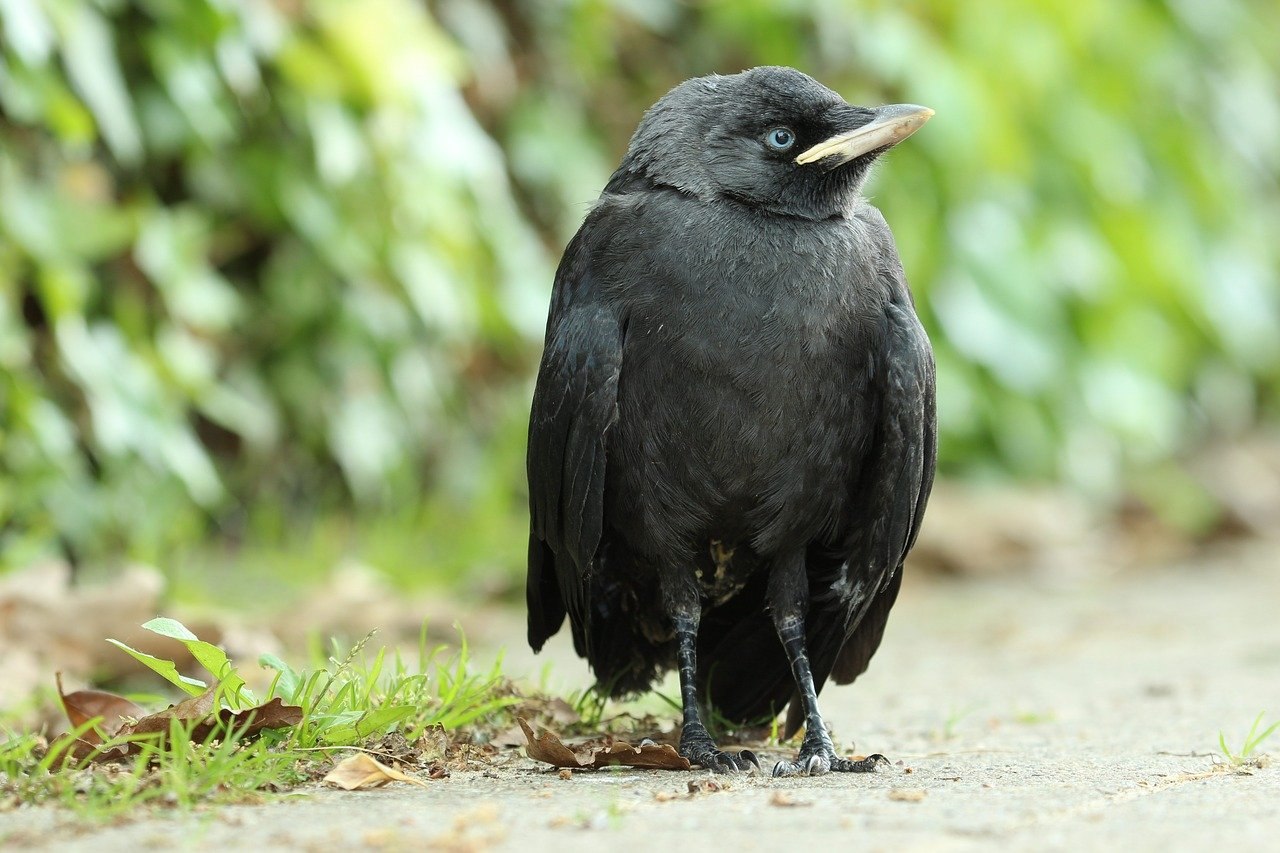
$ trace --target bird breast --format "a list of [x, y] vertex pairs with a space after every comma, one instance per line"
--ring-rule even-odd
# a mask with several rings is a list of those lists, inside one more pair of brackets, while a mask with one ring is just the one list
[[681, 255], [654, 243], [635, 255], [644, 274], [631, 279], [619, 398], [619, 419], [610, 435], [611, 473], [631, 498], [625, 502], [646, 527], [712, 553], [701, 580], [710, 598], [730, 594], [742, 580], [732, 570], [734, 549], [744, 544], [760, 554], [796, 537], [815, 536], [841, 513], [855, 459], [858, 412], [869, 373], [870, 332], [853, 265], [849, 234], [819, 232], [820, 240], [801, 240], [791, 226], [698, 221], [678, 244], [711, 246], [706, 252]]

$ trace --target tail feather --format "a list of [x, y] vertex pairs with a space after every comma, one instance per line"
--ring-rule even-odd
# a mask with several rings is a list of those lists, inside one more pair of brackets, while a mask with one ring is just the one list
[[746, 725], [773, 719], [785, 705], [794, 688], [794, 683], [785, 653], [770, 619], [758, 613], [739, 622], [723, 634], [710, 638], [707, 644], [700, 642], [699, 659], [708, 663], [699, 667], [700, 692], [719, 715], [737, 724]]
[[[669, 627], [660, 615], [663, 611], [656, 583], [646, 583], [647, 572], [642, 565], [630, 564], [597, 571], [592, 578], [589, 599], [591, 603], [590, 624], [586, 630], [590, 640], [588, 661], [597, 679], [596, 689], [608, 696], [620, 698], [648, 691], [675, 662], [675, 641]], [[603, 551], [597, 558], [599, 564], [615, 558]]]

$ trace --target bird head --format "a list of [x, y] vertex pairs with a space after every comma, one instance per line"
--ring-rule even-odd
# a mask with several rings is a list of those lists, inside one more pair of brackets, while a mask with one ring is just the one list
[[819, 220], [842, 214], [851, 208], [874, 160], [923, 125], [934, 112], [926, 107], [902, 104], [870, 108], [855, 106], [803, 73], [786, 67], [759, 67], [733, 75], [694, 78], [676, 86], [647, 111], [631, 140], [611, 187], [638, 176], [707, 199], [731, 199], [776, 213]]

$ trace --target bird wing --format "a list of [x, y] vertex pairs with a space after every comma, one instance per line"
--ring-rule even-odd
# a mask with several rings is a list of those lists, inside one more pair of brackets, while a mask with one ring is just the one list
[[[879, 369], [878, 412], [870, 449], [854, 488], [854, 506], [861, 510], [842, 548], [810, 550], [811, 588], [815, 593], [806, 627], [815, 686], [820, 690], [828, 677], [847, 684], [864, 672], [879, 643], [900, 585], [902, 563], [915, 542], [932, 486], [936, 461], [935, 367], [931, 347], [902, 284], [899, 292], [903, 298], [886, 303], [886, 345]], [[798, 695], [790, 704], [784, 734], [789, 738], [804, 721]], [[817, 608], [831, 613], [829, 618], [815, 618]]]
[[617, 417], [617, 392], [622, 360], [623, 326], [615, 308], [603, 299], [591, 272], [590, 258], [581, 231], [566, 251], [556, 276], [545, 344], [532, 406], [527, 459], [531, 516], [530, 554], [527, 583], [529, 640], [535, 651], [560, 628], [567, 611], [571, 618], [576, 644], [585, 646], [586, 584], [602, 532], [607, 433]]
[[846, 571], [874, 585], [870, 600], [847, 600], [849, 619], [848, 631], [834, 664], [833, 673], [837, 683], [848, 683], [862, 673], [879, 643], [890, 606], [896, 597], [903, 561], [916, 540], [933, 481], [936, 457], [935, 367], [928, 339], [908, 301], [892, 301], [886, 307], [887, 335], [880, 393], [880, 409], [873, 457], [866, 462], [857, 492], [857, 505], [872, 508], [868, 522], [857, 526], [844, 566]]

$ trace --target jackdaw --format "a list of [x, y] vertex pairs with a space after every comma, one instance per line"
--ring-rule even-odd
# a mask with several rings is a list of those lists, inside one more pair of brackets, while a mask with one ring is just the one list
[[576, 652], [590, 662], [601, 690], [614, 697], [645, 691], [671, 667], [678, 667], [683, 714], [680, 753], [718, 773], [760, 768], [755, 754], [720, 751], [705, 726], [703, 703], [737, 724], [770, 719], [790, 700], [785, 735], [806, 727], [797, 761], [778, 761], [774, 775], [870, 771], [883, 756], [856, 761], [837, 755], [816, 698], [828, 678], [847, 684], [863, 672], [879, 643], [932, 486], [936, 448], [933, 356], [908, 289], [890, 228], [859, 191], [875, 159], [923, 125], [933, 111], [913, 104], [859, 108], [794, 68], [761, 67], [737, 74], [694, 78], [675, 87], [645, 113], [620, 164], [564, 253], [555, 280], [531, 417], [527, 461], [531, 514], [527, 585], [529, 643], [538, 651], [569, 617]]

